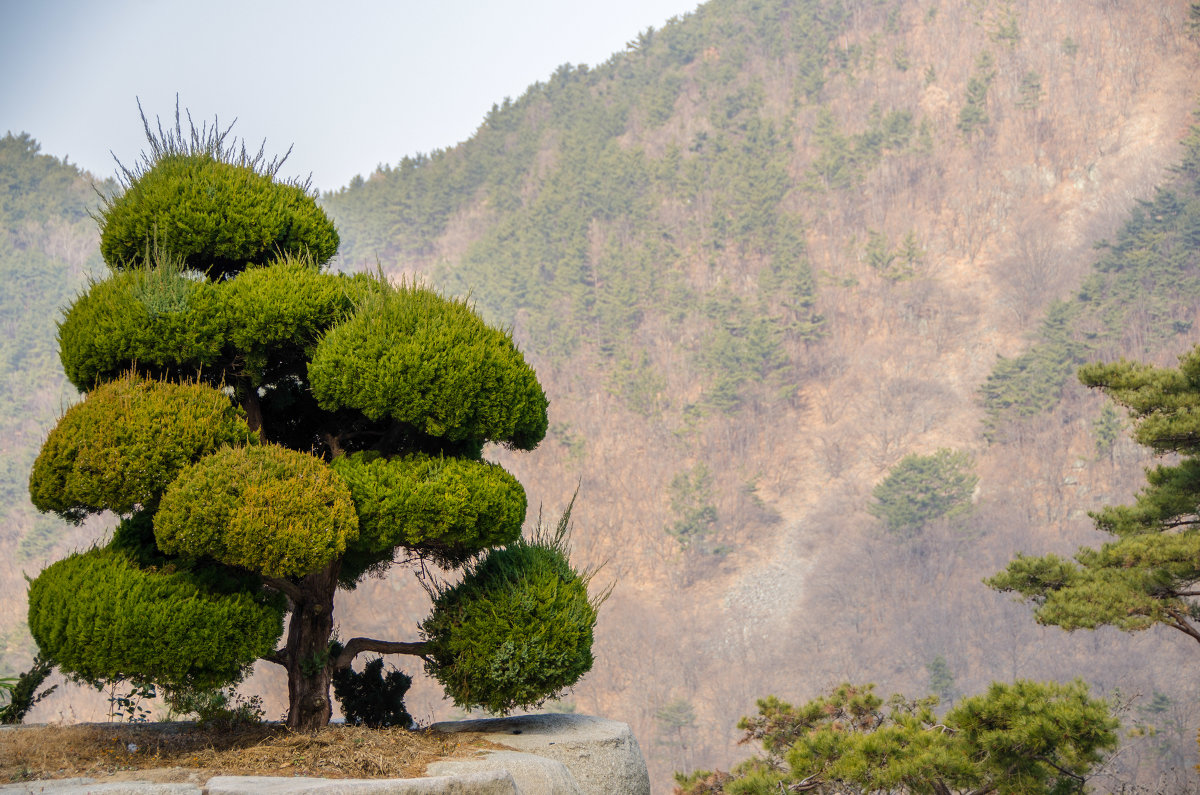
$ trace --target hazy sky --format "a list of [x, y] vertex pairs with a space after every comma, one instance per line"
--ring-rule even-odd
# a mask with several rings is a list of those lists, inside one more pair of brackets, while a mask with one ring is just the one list
[[518, 96], [533, 82], [546, 79], [560, 63], [599, 65], [648, 26], [660, 27], [669, 18], [695, 9], [700, 0], [602, 0], [587, 3], [558, 0], [336, 0], [212, 0], [186, 3], [167, 0], [0, 0], [0, 132], [28, 132], [42, 144], [42, 152], [62, 157], [102, 177], [114, 174], [113, 154], [130, 165], [145, 146], [135, 99], [140, 98], [148, 117], [173, 118], [176, 93], [197, 122], [219, 116], [223, 126], [237, 117], [234, 132], [257, 148], [265, 137], [269, 155], [295, 147], [281, 174], [312, 177], [315, 188], [334, 189], [384, 163], [394, 164], [406, 155], [453, 145], [471, 135], [495, 101]]

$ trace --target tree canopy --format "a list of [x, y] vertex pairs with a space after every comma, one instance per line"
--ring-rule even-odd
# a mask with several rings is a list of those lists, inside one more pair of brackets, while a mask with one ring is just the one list
[[1057, 555], [1033, 556], [1018, 555], [1006, 569], [986, 581], [995, 589], [1012, 592], [1034, 604], [1037, 621], [1070, 630], [1110, 625], [1132, 632], [1161, 624], [1175, 629], [1200, 642], [1196, 585], [1200, 582], [1200, 352], [1199, 346], [1181, 357], [1178, 368], [1160, 368], [1125, 360], [1087, 365], [1078, 372], [1081, 382], [1100, 390], [1126, 409], [1134, 422], [1133, 438], [1159, 455], [1175, 456], [1176, 463], [1160, 465], [1147, 471], [1147, 484], [1132, 505], [1112, 506], [1091, 514], [1097, 529], [1116, 538], [1098, 548], [1082, 548], [1071, 561]]
[[914, 454], [904, 457], [873, 490], [874, 502], [868, 506], [868, 511], [883, 521], [890, 532], [902, 535], [913, 535], [926, 523], [941, 518], [952, 518], [969, 512], [973, 493], [978, 480], [973, 471], [971, 457], [967, 453], [943, 448], [928, 456]]
[[939, 719], [933, 711], [937, 697], [914, 700], [896, 694], [885, 702], [870, 686], [842, 684], [830, 693], [796, 707], [773, 696], [758, 701], [758, 715], [740, 721], [746, 741], [760, 742], [765, 754], [742, 763], [732, 774], [703, 771], [678, 778], [684, 795], [722, 792], [743, 795], [791, 792], [836, 793], [843, 792], [1030, 795], [1079, 791], [1092, 769], [1118, 744], [1117, 722], [1106, 702], [1089, 697], [1087, 686], [1080, 681], [1065, 684], [1019, 680], [1011, 684], [993, 683], [986, 693], [963, 699]]
[[[547, 432], [547, 399], [509, 333], [487, 326], [468, 304], [414, 284], [394, 285], [377, 276], [333, 274], [325, 264], [337, 249], [337, 232], [304, 186], [275, 179], [282, 161], [249, 155], [216, 126], [184, 131], [178, 120], [173, 130], [148, 132], [151, 150], [135, 168], [123, 170], [124, 191], [107, 201], [98, 219], [109, 276], [92, 282], [67, 309], [59, 330], [60, 353], [68, 378], [87, 396], [66, 412], [46, 441], [29, 478], [36, 506], [74, 521], [108, 510], [123, 518], [111, 541], [48, 566], [30, 586], [29, 626], [37, 644], [63, 671], [91, 682], [125, 677], [175, 688], [218, 687], [238, 680], [257, 658], [288, 670], [291, 727], [312, 729], [329, 721], [334, 673], [344, 693], [384, 687], [397, 702], [404, 690], [374, 669], [357, 675], [350, 665], [363, 652], [416, 654], [461, 706], [506, 711], [554, 696], [589, 670], [597, 601], [587, 595], [588, 576], [570, 567], [564, 532], [528, 542], [520, 540], [528, 502], [518, 480], [480, 455], [487, 441], [531, 451]], [[463, 582], [443, 588], [419, 640], [333, 639], [334, 592], [399, 561], [463, 569]], [[407, 714], [393, 703], [387, 721]]]

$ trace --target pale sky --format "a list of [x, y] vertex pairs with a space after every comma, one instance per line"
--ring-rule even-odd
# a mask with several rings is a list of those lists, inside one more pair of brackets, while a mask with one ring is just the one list
[[101, 178], [115, 174], [114, 154], [129, 166], [145, 147], [136, 98], [151, 119], [173, 120], [176, 92], [197, 123], [218, 116], [223, 126], [237, 118], [234, 132], [256, 150], [265, 137], [268, 156], [295, 146], [280, 176], [312, 176], [314, 187], [327, 191], [408, 155], [449, 147], [471, 136], [493, 103], [516, 97], [564, 63], [599, 65], [649, 26], [660, 28], [668, 18], [695, 10], [700, 0], [599, 0], [587, 3], [552, 0], [395, 0], [260, 0], [189, 2], [138, 0], [0, 0], [0, 134], [27, 132], [41, 143], [43, 153], [64, 157]]

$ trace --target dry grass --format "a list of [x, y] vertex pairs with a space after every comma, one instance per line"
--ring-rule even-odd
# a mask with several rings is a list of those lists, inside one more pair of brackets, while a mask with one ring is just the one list
[[401, 778], [421, 776], [428, 763], [443, 758], [468, 755], [484, 746], [435, 732], [331, 726], [310, 734], [292, 732], [280, 725], [260, 725], [231, 730], [204, 729], [193, 724], [86, 724], [21, 727], [0, 731], [0, 783], [71, 777], [145, 778], [160, 781], [201, 781], [215, 775], [311, 776], [330, 778]]

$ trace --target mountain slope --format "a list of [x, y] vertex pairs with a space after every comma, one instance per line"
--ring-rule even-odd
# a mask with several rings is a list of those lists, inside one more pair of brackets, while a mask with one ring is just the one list
[[[978, 584], [1018, 549], [1071, 548], [1091, 536], [1083, 510], [1126, 497], [1137, 486], [1139, 453], [1119, 440], [1098, 457], [1093, 434], [1103, 403], [1070, 385], [1072, 367], [1082, 358], [1123, 354], [1169, 359], [1189, 346], [1197, 286], [1186, 276], [1161, 311], [1116, 313], [1101, 341], [1073, 347], [1069, 358], [1040, 355], [1070, 297], [1104, 282], [1111, 308], [1145, 279], [1111, 280], [1090, 244], [1115, 235], [1128, 210], [1170, 176], [1194, 103], [1195, 43], [1187, 37], [1187, 5], [1007, 3], [945, 5], [715, 0], [658, 31], [647, 31], [598, 68], [562, 66], [548, 81], [493, 109], [470, 142], [403, 162], [323, 199], [344, 233], [343, 265], [419, 275], [458, 294], [469, 292], [489, 316], [514, 328], [552, 396], [552, 435], [530, 462], [505, 461], [549, 507], [581, 484], [576, 547], [593, 560], [609, 559], [619, 585], [604, 620], [598, 668], [577, 695], [578, 706], [628, 718], [645, 740], [657, 773], [735, 757], [733, 723], [766, 691], [797, 697], [843, 677], [911, 690], [925, 685], [925, 665], [941, 655], [966, 693], [995, 677], [1083, 674], [1102, 686], [1137, 674], [1093, 649], [1094, 640], [1039, 631], [1026, 614]], [[931, 523], [913, 543], [888, 536], [868, 510], [872, 488], [906, 455], [940, 448], [969, 451], [981, 481], [967, 526]], [[1027, 355], [1051, 360], [1052, 399], [1014, 427], [986, 391]], [[1152, 648], [1174, 665], [1182, 650], [1156, 638], [1117, 638], [1111, 655]], [[1166, 680], [1148, 671], [1135, 687], [1166, 689]], [[1047, 413], [1065, 395], [1072, 411]], [[1081, 319], [1069, 334], [1092, 334]]]

